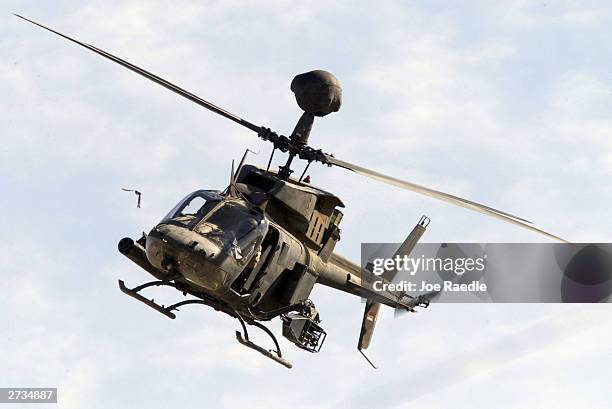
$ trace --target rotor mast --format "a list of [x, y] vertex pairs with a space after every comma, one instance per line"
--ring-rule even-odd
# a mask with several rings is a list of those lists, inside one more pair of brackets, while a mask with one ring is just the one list
[[[314, 122], [314, 115], [305, 111], [298, 121], [289, 139], [297, 146], [306, 146], [308, 142], [308, 138]], [[294, 171], [289, 168], [296, 154], [295, 152], [290, 151], [285, 165], [279, 167], [279, 171], [277, 177], [282, 180], [287, 180]]]

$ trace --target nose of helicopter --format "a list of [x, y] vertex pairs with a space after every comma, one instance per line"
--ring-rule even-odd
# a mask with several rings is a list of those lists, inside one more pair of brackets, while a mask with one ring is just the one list
[[210, 290], [216, 290], [223, 284], [226, 274], [216, 262], [221, 249], [215, 242], [186, 228], [170, 224], [161, 224], [153, 228], [147, 237], [146, 244], [146, 256], [150, 263], [158, 269], [180, 273], [184, 278]]

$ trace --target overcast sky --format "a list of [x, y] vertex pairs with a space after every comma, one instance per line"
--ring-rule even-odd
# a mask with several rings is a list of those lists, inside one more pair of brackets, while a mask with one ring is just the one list
[[[145, 407], [150, 408], [325, 408], [329, 407], [528, 408], [610, 408], [612, 313], [609, 305], [440, 305], [395, 319], [388, 308], [382, 314], [368, 354], [381, 368], [374, 372], [355, 350], [363, 306], [358, 298], [317, 287], [311, 297], [319, 308], [328, 337], [320, 355], [311, 355], [281, 340], [285, 355], [295, 364], [291, 372], [236, 343], [233, 335], [238, 322], [209, 310], [186, 306], [174, 322], [123, 295], [116, 286], [118, 277], [133, 286], [151, 278], [116, 251], [117, 240], [149, 230], [186, 193], [201, 188], [225, 188], [232, 159], [238, 159], [246, 147], [261, 152], [250, 161], [265, 166], [270, 148], [248, 131], [112, 63], [10, 15], [17, 12], [121, 56], [249, 120], [288, 134], [301, 114], [288, 87], [294, 75], [313, 69], [333, 71], [344, 87], [341, 111], [316, 121], [309, 143], [343, 159], [523, 216], [555, 234], [575, 242], [609, 242], [612, 235], [612, 6], [599, 1], [413, 2], [251, 2], [225, 1], [163, 2], [141, 1], [44, 2], [0, 0], [0, 258], [2, 264], [0, 301], [0, 386], [58, 386], [61, 408]], [[346, 206], [339, 252], [358, 261], [360, 242], [400, 242], [423, 213], [433, 220], [423, 239], [430, 242], [537, 242], [549, 239], [512, 225], [334, 169], [312, 165], [312, 182], [341, 196]], [[143, 191], [143, 208], [136, 209], [134, 195], [120, 191], [123, 186]], [[154, 296], [167, 304], [179, 294], [161, 290]], [[280, 337], [280, 322], [270, 326]]]

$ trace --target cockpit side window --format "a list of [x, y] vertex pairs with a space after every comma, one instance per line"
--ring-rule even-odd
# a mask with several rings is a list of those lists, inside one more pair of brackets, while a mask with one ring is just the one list
[[214, 192], [210, 191], [201, 190], [192, 193], [186, 197], [169, 212], [161, 221], [164, 222], [172, 219], [172, 220], [186, 225], [190, 225], [200, 220], [218, 204], [222, 200], [222, 196]]
[[194, 196], [183, 208], [181, 211], [182, 216], [183, 215], [193, 215], [195, 216], [202, 207], [207, 203], [206, 199], [200, 196]]

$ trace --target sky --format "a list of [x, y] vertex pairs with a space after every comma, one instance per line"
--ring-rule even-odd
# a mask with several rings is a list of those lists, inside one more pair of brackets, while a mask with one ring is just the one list
[[[395, 319], [391, 310], [383, 309], [368, 355], [380, 368], [373, 371], [355, 350], [363, 306], [358, 298], [317, 286], [312, 295], [329, 336], [319, 355], [311, 355], [280, 339], [284, 354], [295, 365], [291, 371], [239, 345], [233, 337], [238, 322], [209, 310], [186, 306], [173, 321], [124, 296], [117, 287], [119, 277], [132, 286], [148, 280], [147, 274], [116, 251], [117, 240], [150, 230], [176, 202], [194, 189], [226, 187], [232, 159], [239, 159], [247, 147], [259, 153], [248, 160], [264, 167], [271, 148], [248, 131], [104, 59], [12, 16], [13, 11], [121, 56], [254, 123], [288, 135], [301, 113], [288, 87], [294, 75], [314, 69], [331, 70], [343, 85], [343, 104], [339, 112], [316, 120], [309, 143], [339, 158], [525, 217], [548, 231], [574, 242], [609, 242], [612, 232], [612, 53], [612, 5], [596, 1], [346, 2], [131, 1], [51, 2], [0, 0], [0, 255], [3, 284], [0, 289], [0, 386], [59, 387], [59, 407], [236, 408], [423, 407], [434, 408], [610, 408], [609, 384], [612, 377], [612, 310], [606, 305], [510, 304], [441, 304]], [[343, 170], [312, 165], [309, 171], [313, 183], [340, 196], [346, 204], [338, 252], [357, 261], [361, 242], [401, 242], [423, 213], [432, 219], [423, 242], [543, 242], [548, 238], [486, 216], [375, 182]], [[143, 208], [136, 209], [134, 195], [120, 191], [123, 186], [143, 191]], [[157, 299], [167, 303], [177, 299], [177, 293], [152, 291]], [[279, 321], [270, 326], [280, 336]]]

